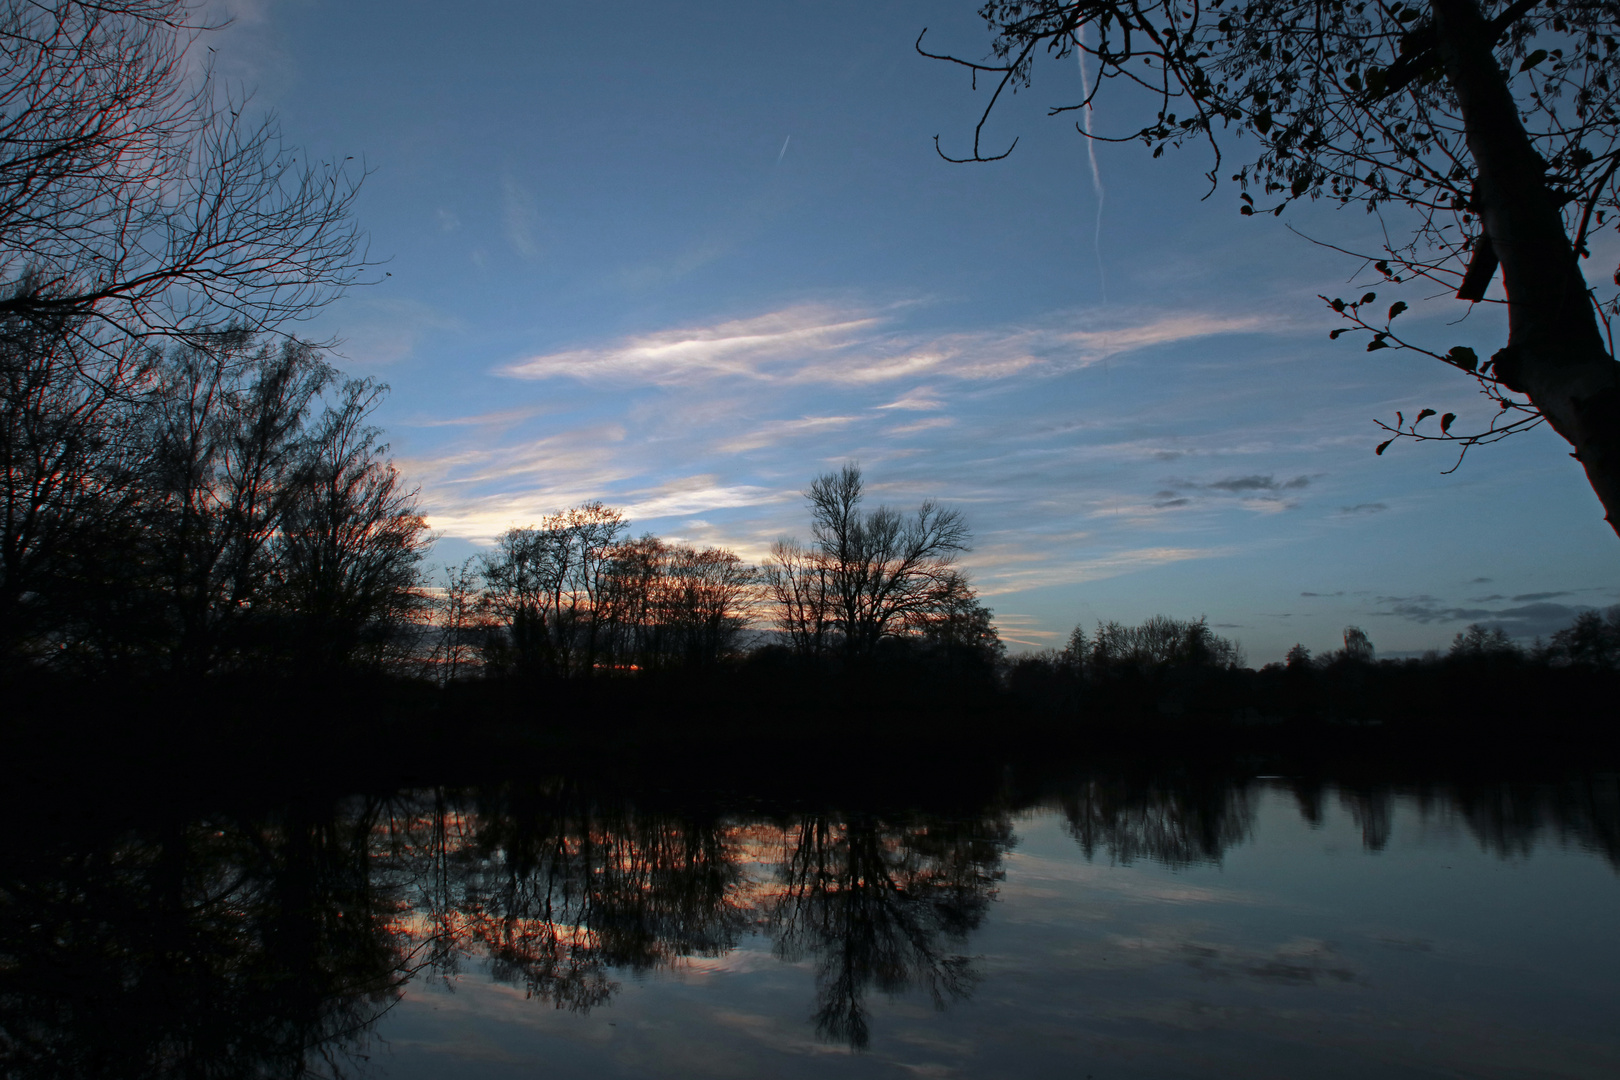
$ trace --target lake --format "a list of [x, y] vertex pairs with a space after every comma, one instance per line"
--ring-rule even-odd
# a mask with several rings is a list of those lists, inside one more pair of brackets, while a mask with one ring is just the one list
[[344, 1074], [396, 1078], [562, 1076], [1612, 1077], [1620, 1072], [1620, 782], [1613, 773], [1434, 781], [1256, 775], [1237, 767], [1105, 768], [1075, 764], [936, 785], [914, 776], [856, 794], [756, 780], [720, 791], [686, 777], [627, 785], [573, 778], [316, 794], [200, 809], [152, 793], [142, 805], [44, 808], [15, 826], [0, 858], [0, 1059], [12, 1077]]

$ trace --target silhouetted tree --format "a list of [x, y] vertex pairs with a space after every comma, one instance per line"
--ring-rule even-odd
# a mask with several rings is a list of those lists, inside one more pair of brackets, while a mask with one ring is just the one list
[[168, 662], [179, 672], [201, 675], [247, 644], [247, 622], [261, 615], [275, 567], [273, 541], [298, 492], [298, 480], [310, 454], [305, 428], [321, 394], [336, 376], [314, 348], [293, 340], [276, 347], [235, 331], [212, 343], [177, 345], [163, 360], [147, 414], [149, 458], [143, 514], [143, 560], [149, 565], [161, 603], [160, 624], [148, 627], [148, 641], [166, 651]]
[[686, 665], [696, 667], [712, 665], [733, 648], [755, 603], [756, 570], [732, 552], [720, 549], [698, 550], [680, 547], [669, 550], [658, 612], [672, 639], [673, 650]]
[[832, 584], [832, 568], [828, 559], [818, 551], [807, 550], [786, 539], [774, 543], [762, 570], [772, 600], [776, 627], [795, 652], [803, 656], [818, 656], [830, 649], [835, 635]]
[[[1183, 621], [1165, 616], [1153, 616], [1139, 626], [1132, 627], [1113, 621], [1099, 625], [1090, 642], [1089, 662], [1093, 669], [1100, 672], [1130, 667], [1144, 670], [1161, 667], [1226, 667], [1242, 665], [1242, 652], [1236, 644], [1213, 633], [1204, 617], [1191, 621]], [[1077, 644], [1085, 645], [1083, 634]]]
[[1364, 630], [1358, 627], [1345, 627], [1343, 638], [1344, 642], [1344, 658], [1361, 663], [1371, 663], [1374, 658], [1374, 649], [1370, 639]]
[[1488, 627], [1475, 623], [1456, 635], [1448, 653], [1452, 659], [1483, 660], [1519, 659], [1522, 653], [1501, 627]]
[[262, 332], [309, 314], [354, 281], [363, 263], [360, 238], [349, 217], [357, 188], [338, 167], [302, 165], [282, 146], [274, 120], [252, 121], [240, 101], [222, 99], [206, 76], [193, 81], [187, 50], [202, 29], [193, 0], [6, 0], [0, 4], [0, 319], [54, 325], [87, 353], [106, 349], [115, 362], [131, 340], [176, 336], [199, 343], [235, 326]]
[[844, 653], [855, 658], [870, 656], [881, 639], [892, 635], [921, 633], [927, 625], [971, 597], [972, 589], [954, 565], [957, 555], [968, 548], [969, 532], [960, 512], [926, 501], [910, 517], [883, 505], [863, 513], [864, 486], [859, 467], [847, 463], [840, 472], [818, 476], [805, 493], [812, 512], [813, 555], [786, 541], [779, 545], [772, 579], [779, 606], [785, 598], [789, 606], [777, 616], [795, 642], [823, 640], [827, 624], [836, 628]]
[[[334, 375], [311, 345], [266, 334], [311, 314], [356, 280], [365, 258], [350, 213], [356, 189], [342, 167], [298, 165], [269, 119], [255, 123], [240, 102], [223, 97], [187, 51], [206, 29], [192, 0], [0, 0], [0, 503], [0, 666], [46, 662], [89, 668], [164, 666], [199, 674], [247, 644], [245, 622], [268, 613], [269, 539], [283, 526], [294, 460], [310, 448], [300, 426]], [[374, 478], [392, 468], [378, 458]]]
[[484, 576], [490, 606], [503, 626], [502, 648], [510, 651], [517, 668], [561, 675], [591, 673], [600, 648], [607, 644], [608, 595], [613, 583], [614, 551], [626, 527], [622, 514], [595, 501], [543, 519], [538, 527], [510, 530], [499, 539], [496, 553], [485, 557]]
[[146, 387], [153, 365], [152, 352], [134, 344], [113, 355], [102, 353], [87, 358], [63, 325], [71, 318], [27, 319], [13, 315], [0, 325], [0, 667], [37, 662], [61, 647], [63, 626], [78, 620], [95, 584], [126, 549], [142, 489], [137, 481], [145, 451], [132, 405]]
[[1549, 658], [1577, 665], [1610, 670], [1620, 669], [1620, 604], [1609, 608], [1605, 614], [1592, 610], [1580, 612], [1570, 626], [1553, 634], [1547, 654]]
[[992, 77], [996, 84], [966, 160], [996, 160], [981, 151], [984, 123], [1002, 92], [1028, 84], [1036, 54], [1081, 58], [1087, 78], [1079, 101], [1052, 111], [1089, 110], [1106, 83], [1119, 80], [1147, 90], [1159, 103], [1154, 119], [1109, 141], [1143, 141], [1157, 155], [1192, 140], [1213, 149], [1212, 186], [1223, 169], [1221, 133], [1237, 128], [1255, 150], [1234, 174], [1247, 213], [1280, 212], [1295, 198], [1356, 202], [1385, 218], [1387, 247], [1366, 257], [1392, 283], [1421, 277], [1477, 303], [1500, 265], [1508, 306], [1509, 342], [1485, 364], [1467, 347], [1420, 348], [1391, 329], [1405, 301], [1378, 316], [1373, 292], [1331, 306], [1371, 338], [1367, 348], [1410, 347], [1467, 372], [1492, 402], [1490, 426], [1457, 433], [1447, 412], [1436, 431], [1419, 431], [1434, 409], [1386, 426], [1393, 436], [1450, 442], [1462, 450], [1547, 421], [1573, 448], [1613, 527], [1620, 532], [1620, 372], [1604, 336], [1617, 300], [1593, 294], [1578, 263], [1588, 251], [1588, 229], [1620, 208], [1620, 83], [1611, 77], [1620, 47], [1620, 6], [1609, 0], [1453, 0], [1384, 4], [1313, 0], [1193, 3], [1180, 0], [990, 0], [979, 10], [993, 34], [992, 59], [982, 63], [938, 56]]
[[294, 657], [329, 668], [352, 662], [364, 649], [374, 661], [384, 657], [424, 599], [416, 588], [425, 522], [416, 509], [416, 491], [405, 489], [376, 428], [365, 423], [387, 389], [369, 379], [345, 381], [305, 441], [271, 547], [272, 579], [268, 592], [288, 624], [287, 633]]
[[426, 660], [433, 679], [442, 684], [452, 683], [479, 665], [479, 650], [485, 636], [485, 599], [482, 593], [482, 578], [477, 559], [471, 557], [457, 565], [444, 566], [445, 586], [434, 602], [433, 632], [437, 636]]

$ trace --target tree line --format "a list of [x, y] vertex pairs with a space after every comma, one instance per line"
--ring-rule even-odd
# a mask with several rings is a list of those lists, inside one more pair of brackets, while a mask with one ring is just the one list
[[1449, 649], [1414, 657], [1379, 658], [1365, 629], [1346, 627], [1341, 648], [1315, 655], [1301, 643], [1291, 647], [1282, 661], [1247, 668], [1241, 646], [1212, 632], [1205, 619], [1183, 620], [1158, 615], [1137, 626], [1100, 622], [1092, 633], [1077, 625], [1064, 647], [1019, 656], [1006, 665], [1003, 683], [1012, 698], [1045, 715], [1108, 727], [1142, 722], [1215, 724], [1219, 728], [1322, 724], [1437, 731], [1463, 726], [1497, 725], [1523, 729], [1543, 719], [1564, 730], [1585, 725], [1604, 739], [1613, 738], [1613, 723], [1584, 705], [1613, 693], [1620, 670], [1620, 606], [1577, 614], [1570, 625], [1527, 646], [1515, 641], [1502, 628], [1475, 624], [1456, 634]]
[[49, 668], [70, 672], [202, 674], [254, 660], [333, 666], [380, 653], [386, 643], [375, 632], [411, 606], [423, 522], [370, 418], [385, 388], [369, 380], [344, 379], [325, 359], [327, 348], [288, 333], [366, 273], [365, 246], [351, 213], [359, 182], [340, 163], [315, 165], [284, 144], [272, 116], [254, 120], [243, 100], [197, 69], [195, 43], [210, 27], [190, 0], [0, 0], [0, 674]]
[[811, 516], [811, 544], [782, 538], [759, 566], [722, 547], [700, 549], [647, 535], [632, 539], [622, 512], [593, 501], [502, 534], [492, 552], [447, 569], [429, 662], [445, 682], [479, 673], [559, 677], [710, 668], [752, 650], [775, 650], [809, 662], [867, 663], [908, 651], [966, 651], [992, 662], [1002, 649], [990, 615], [956, 561], [971, 539], [961, 512], [926, 501], [910, 515], [887, 506], [864, 509], [865, 483], [858, 465], [850, 464], [814, 479], [804, 493]]

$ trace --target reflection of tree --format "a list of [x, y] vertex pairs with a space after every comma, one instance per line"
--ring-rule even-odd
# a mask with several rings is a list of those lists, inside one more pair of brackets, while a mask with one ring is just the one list
[[[412, 974], [475, 962], [541, 1000], [582, 1011], [610, 1000], [614, 968], [641, 972], [679, 963], [682, 957], [723, 955], [755, 926], [769, 934], [781, 959], [817, 962], [815, 1024], [820, 1036], [861, 1048], [870, 1041], [867, 993], [924, 989], [940, 1007], [969, 994], [977, 981], [965, 944], [987, 916], [1013, 835], [1006, 811], [978, 804], [947, 816], [826, 811], [765, 827], [758, 816], [642, 808], [579, 784], [558, 782], [460, 792], [432, 790], [380, 800], [311, 803], [273, 813], [217, 814], [79, 829], [42, 825], [0, 836], [0, 1074], [8, 1078], [270, 1076], [339, 1072]], [[1612, 776], [1545, 784], [1473, 783], [1410, 789], [1365, 779], [1352, 787], [1302, 779], [1287, 787], [1308, 819], [1320, 821], [1330, 792], [1360, 825], [1369, 848], [1386, 843], [1407, 812], [1439, 813], [1465, 824], [1486, 851], [1516, 857], [1551, 839], [1601, 852], [1620, 867], [1620, 786]], [[1175, 867], [1216, 860], [1251, 834], [1260, 788], [1249, 776], [1178, 775], [1129, 779], [1099, 774], [1062, 786], [1054, 800], [1087, 857], [1149, 858]], [[744, 871], [759, 860], [775, 866], [761, 881]], [[61, 820], [59, 808], [30, 820]]]
[[1375, 852], [1384, 850], [1388, 844], [1393, 828], [1394, 792], [1386, 786], [1358, 786], [1341, 790], [1340, 801], [1350, 814], [1355, 825], [1360, 829], [1364, 848]]
[[396, 854], [408, 862], [439, 969], [452, 970], [462, 955], [487, 954], [495, 978], [524, 986], [530, 995], [577, 1011], [605, 1003], [617, 988], [607, 975], [612, 966], [643, 972], [688, 955], [717, 956], [732, 947], [748, 916], [738, 897], [741, 875], [731, 839], [717, 823], [635, 812], [630, 806], [597, 803], [570, 785], [487, 793], [477, 805], [436, 795], [430, 803], [400, 806], [392, 821]]
[[818, 958], [816, 1027], [820, 1036], [863, 1048], [870, 1040], [864, 997], [868, 985], [893, 995], [918, 985], [927, 989], [938, 1007], [968, 995], [977, 979], [969, 958], [954, 951], [982, 921], [1002, 877], [1001, 854], [1011, 843], [1011, 825], [1005, 817], [954, 823], [925, 818], [890, 823], [859, 815], [841, 819], [817, 815], [804, 818], [784, 831], [778, 886], [766, 902], [767, 921], [779, 956], [792, 962], [810, 955]]
[[1254, 810], [1246, 786], [1221, 780], [1161, 782], [1112, 776], [1086, 779], [1065, 788], [1058, 800], [1069, 830], [1089, 861], [1102, 849], [1115, 862], [1127, 864], [1144, 857], [1171, 867], [1182, 867], [1202, 862], [1219, 862], [1228, 848], [1245, 840], [1252, 829]]
[[1620, 871], [1620, 779], [1612, 773], [1555, 783], [1464, 785], [1449, 793], [1447, 802], [1458, 811], [1483, 849], [1503, 857], [1530, 855], [1550, 834], [1561, 844], [1584, 848], [1602, 854], [1615, 869]]
[[29, 833], [0, 859], [0, 1070], [6, 1077], [215, 1077], [337, 1074], [372, 1023], [395, 999], [410, 962], [389, 930], [394, 904], [369, 881], [365, 813], [341, 815], [328, 811], [268, 819], [219, 819], [167, 825], [134, 835], [105, 835], [97, 842]]

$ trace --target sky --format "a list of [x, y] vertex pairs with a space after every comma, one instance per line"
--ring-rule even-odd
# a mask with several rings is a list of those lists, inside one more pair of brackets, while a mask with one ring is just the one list
[[[975, 537], [964, 563], [1011, 650], [1059, 647], [1077, 623], [1205, 616], [1261, 665], [1300, 642], [1316, 652], [1339, 647], [1345, 626], [1361, 625], [1384, 656], [1444, 647], [1465, 624], [1484, 621], [1525, 639], [1563, 627], [1577, 610], [1620, 602], [1620, 548], [1568, 447], [1546, 428], [1472, 453], [1457, 471], [1444, 448], [1399, 443], [1377, 457], [1378, 420], [1428, 407], [1483, 419], [1488, 407], [1470, 381], [1431, 359], [1327, 336], [1339, 324], [1318, 296], [1359, 296], [1376, 278], [1362, 261], [1322, 245], [1376, 252], [1381, 224], [1358, 208], [1294, 207], [1281, 218], [1240, 216], [1237, 188], [1209, 185], [1210, 152], [1194, 147], [1155, 160], [1138, 145], [1092, 144], [1047, 107], [1073, 101], [1080, 77], [1072, 62], [1039, 65], [1033, 86], [1000, 106], [985, 130], [994, 150], [1017, 138], [1015, 153], [995, 165], [949, 165], [934, 148], [965, 153], [983, 101], [962, 70], [917, 56], [913, 41], [979, 58], [989, 44], [973, 2], [813, 3], [428, 4], [414, 0], [218, 0], [226, 25], [204, 39], [220, 84], [252, 92], [249, 110], [274, 111], [289, 145], [365, 173], [355, 211], [376, 268], [298, 332], [336, 342], [340, 367], [392, 387], [377, 417], [433, 528], [435, 567], [474, 556], [503, 531], [592, 499], [623, 509], [635, 530], [760, 559], [778, 537], [809, 537], [803, 490], [815, 475], [857, 461], [871, 502], [909, 509], [930, 498], [964, 511]], [[1410, 293], [1405, 332], [1433, 346], [1469, 345], [1487, 356], [1506, 341], [1500, 309]], [[1127, 131], [1145, 102], [1114, 94], [1091, 117], [1098, 134]], [[1609, 234], [1593, 253], [1600, 280], [1620, 253]]]

